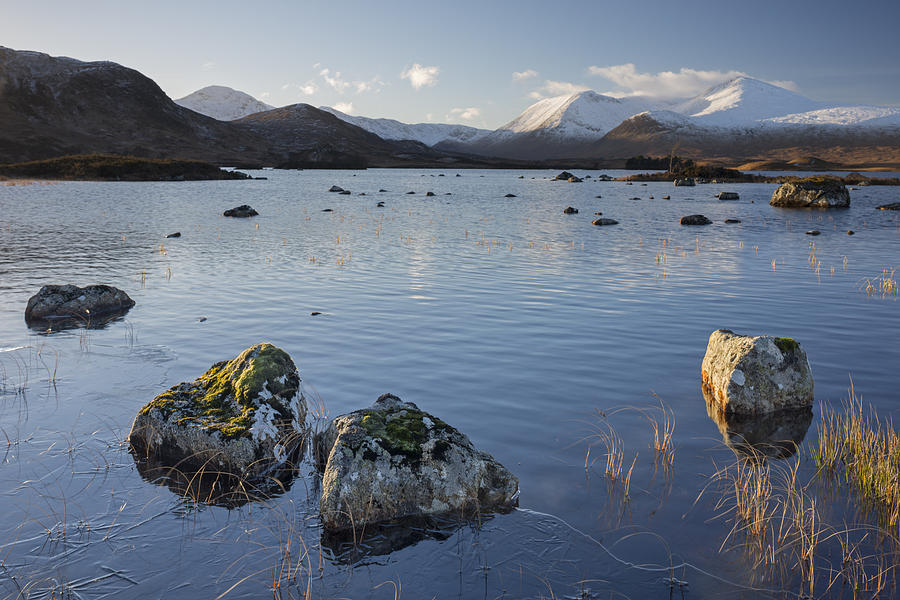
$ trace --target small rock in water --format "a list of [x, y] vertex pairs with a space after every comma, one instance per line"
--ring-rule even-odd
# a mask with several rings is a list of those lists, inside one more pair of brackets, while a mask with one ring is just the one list
[[723, 221], [726, 223], [731, 223], [729, 224], [737, 223], [741, 223], [741, 220], [732, 218], [728, 218]]
[[794, 339], [768, 336], [741, 336], [725, 328], [711, 333], [701, 368], [701, 377], [704, 390], [717, 404], [719, 409], [729, 414], [762, 414], [782, 409], [809, 407], [813, 402], [813, 381], [806, 353]]
[[405, 194], [409, 195], [413, 195], [417, 192], [413, 191], [410, 191]]
[[387, 192], [389, 190], [383, 189], [379, 189], [378, 192], [381, 193]]
[[852, 230], [848, 230], [847, 233], [847, 235], [853, 235], [856, 233]]
[[312, 317], [313, 316], [317, 316], [322, 314], [322, 313], [318, 311], [314, 311], [310, 313]]
[[425, 193], [426, 197], [431, 197], [435, 196], [435, 193], [431, 191], [429, 191]]
[[597, 195], [597, 196], [594, 197], [598, 199], [599, 199], [603, 197], [601, 195]]
[[364, 192], [357, 194], [360, 196], [364, 196], [368, 195]]
[[566, 208], [565, 208], [563, 212], [565, 214], [576, 214], [578, 213], [578, 209], [570, 206]]
[[614, 225], [619, 223], [616, 220], [607, 218], [600, 218], [593, 221], [592, 224], [596, 226]]
[[900, 202], [896, 202], [894, 203], [890, 203], [878, 206], [877, 209], [880, 210], [890, 210], [895, 211], [900, 210]]
[[180, 238], [182, 234], [179, 232], [175, 232], [167, 235], [166, 236], [167, 239], [172, 238]]
[[806, 235], [817, 236], [821, 234], [822, 233], [818, 230], [808, 230], [810, 231], [806, 231]]
[[602, 212], [598, 211], [594, 213], [594, 214], [599, 216], [603, 214]]
[[459, 177], [460, 177], [462, 176], [458, 173], [454, 176]]
[[322, 212], [333, 212], [333, 209], [329, 208], [325, 208], [327, 209], [323, 209]]
[[727, 192], [723, 191], [718, 193], [715, 197], [720, 200], [739, 200], [739, 194], [735, 192]]
[[334, 185], [327, 191], [338, 193], [344, 191], [340, 186]]
[[372, 407], [336, 417], [324, 432], [316, 438], [316, 453], [323, 475], [320, 508], [323, 525], [330, 531], [357, 528], [364, 524], [431, 514], [458, 514], [472, 511], [510, 508], [518, 504], [518, 479], [490, 455], [477, 450], [466, 436], [440, 419], [421, 410], [413, 403], [405, 402], [390, 394], [383, 394]]
[[246, 218], [259, 215], [257, 211], [248, 205], [243, 205], [224, 211], [223, 215], [227, 217]]
[[650, 195], [652, 196], [649, 196], [649, 199], [652, 199], [650, 200], [654, 199], [654, 196]]
[[665, 200], [669, 200], [672, 198], [668, 195], [665, 195], [661, 198]]
[[385, 207], [384, 202], [378, 202], [376, 205], [376, 207], [381, 208]]
[[208, 320], [207, 317], [203, 316], [198, 319], [198, 322], [202, 323]]
[[338, 193], [341, 195], [351, 195], [352, 192], [349, 190], [343, 190]]
[[681, 218], [680, 223], [682, 225], [707, 225], [713, 222], [700, 213], [695, 215], [689, 215]]
[[513, 198], [517, 197], [515, 194], [509, 193], [504, 196], [506, 198]]
[[108, 285], [90, 285], [82, 288], [72, 285], [44, 285], [38, 292], [28, 300], [25, 310], [25, 321], [30, 326], [43, 327], [47, 322], [59, 320], [64, 321], [71, 320], [77, 324], [90, 325], [92, 320], [123, 314], [129, 311], [136, 303], [122, 290]]
[[640, 200], [640, 198], [638, 197], [633, 197], [629, 198], [629, 200]]

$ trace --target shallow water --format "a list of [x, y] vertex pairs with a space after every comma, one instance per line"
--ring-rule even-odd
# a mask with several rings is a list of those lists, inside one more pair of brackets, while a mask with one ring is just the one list
[[[398, 585], [404, 597], [606, 597], [612, 589], [636, 597], [669, 595], [670, 563], [691, 594], [704, 597], [725, 589], [753, 598], [745, 586], [768, 587], [747, 574], [739, 555], [718, 552], [731, 525], [715, 518], [715, 497], [696, 498], [716, 466], [733, 459], [705, 405], [698, 379], [709, 333], [718, 328], [794, 337], [805, 347], [814, 372], [817, 405], [839, 406], [850, 384], [885, 417], [896, 417], [900, 327], [897, 296], [866, 295], [865, 282], [900, 264], [900, 214], [873, 207], [898, 200], [898, 188], [871, 186], [851, 192], [852, 208], [842, 211], [791, 211], [767, 205], [775, 184], [744, 184], [675, 188], [666, 183], [551, 182], [544, 171], [465, 171], [372, 170], [366, 171], [263, 171], [266, 181], [174, 183], [59, 183], [0, 187], [0, 449], [0, 593], [41, 598], [67, 589], [84, 597], [262, 597], [280, 572], [282, 596], [393, 598]], [[317, 479], [307, 462], [285, 494], [233, 508], [195, 504], [141, 477], [123, 442], [136, 411], [155, 395], [260, 341], [271, 341], [293, 355], [308, 395], [320, 398], [330, 417], [367, 405], [389, 391], [459, 428], [521, 478], [520, 510], [417, 535], [381, 536], [346, 554], [319, 542]], [[110, 284], [124, 289], [138, 302], [125, 318], [100, 329], [71, 329], [48, 334], [27, 329], [22, 316], [28, 298], [45, 283]], [[603, 449], [594, 437], [604, 420], [602, 410], [623, 441], [626, 470], [634, 463], [629, 502], [603, 477]], [[672, 473], [655, 466], [648, 420], [662, 401], [674, 413], [676, 456]], [[251, 220], [223, 218], [221, 211], [246, 202], [261, 213]], [[715, 223], [705, 227], [680, 227], [681, 215], [703, 213]], [[713, 195], [724, 190], [740, 192], [741, 200], [720, 202]], [[592, 227], [597, 210], [620, 225]], [[326, 192], [333, 183], [354, 191], [350, 197]]]

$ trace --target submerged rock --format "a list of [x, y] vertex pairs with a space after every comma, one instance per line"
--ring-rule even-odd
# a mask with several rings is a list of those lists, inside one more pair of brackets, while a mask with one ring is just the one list
[[682, 217], [680, 221], [680, 225], [707, 225], [713, 222], [702, 214], [697, 214], [695, 215], [690, 215]]
[[785, 409], [759, 415], [750, 415], [728, 414], [720, 409], [714, 397], [704, 390], [708, 416], [717, 426], [726, 445], [747, 458], [756, 459], [763, 457], [781, 459], [794, 455], [802, 442], [811, 424], [813, 416], [812, 408], [807, 406], [797, 409]]
[[811, 406], [813, 402], [813, 381], [806, 353], [796, 341], [790, 338], [778, 338], [770, 336], [741, 336], [725, 328], [711, 333], [701, 369], [702, 385], [707, 394], [715, 400], [719, 409], [728, 414], [741, 414], [748, 415], [768, 413], [780, 409], [796, 409]]
[[25, 311], [25, 321], [30, 325], [42, 326], [50, 322], [61, 320], [69, 320], [76, 321], [80, 324], [90, 325], [92, 320], [112, 316], [122, 315], [136, 304], [123, 290], [108, 285], [93, 285], [82, 287], [71, 285], [45, 285], [28, 300]]
[[770, 205], [778, 207], [799, 208], [846, 208], [850, 206], [850, 198], [849, 191], [839, 180], [827, 177], [810, 177], [793, 182], [785, 183], [775, 190], [770, 201]]
[[577, 214], [579, 210], [573, 207], [569, 206], [570, 207], [565, 208], [563, 212], [563, 213], [568, 215], [573, 214]]
[[249, 205], [242, 205], [237, 207], [224, 211], [223, 215], [227, 217], [245, 218], [259, 215], [258, 212]]
[[735, 192], [728, 192], [725, 191], [717, 193], [715, 197], [720, 200], [739, 200], [739, 194]]
[[136, 456], [177, 468], [183, 472], [220, 472], [246, 479], [255, 479], [285, 468], [301, 445], [305, 434], [306, 403], [299, 389], [300, 377], [292, 360], [287, 353], [271, 344], [263, 343], [247, 349], [234, 359], [217, 363], [193, 382], [179, 384], [153, 399], [140, 410], [133, 423], [128, 439]]
[[323, 476], [320, 510], [326, 529], [339, 530], [359, 526], [364, 523], [384, 522], [409, 516], [483, 510], [514, 506], [518, 496], [518, 479], [488, 454], [475, 449], [467, 437], [441, 420], [390, 394], [383, 394], [371, 407], [337, 417], [317, 439], [317, 453]]

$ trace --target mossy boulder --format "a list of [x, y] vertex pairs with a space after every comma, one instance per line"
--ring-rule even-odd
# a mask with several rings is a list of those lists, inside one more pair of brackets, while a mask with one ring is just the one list
[[850, 206], [850, 197], [849, 192], [840, 179], [822, 176], [816, 176], [801, 179], [783, 184], [775, 190], [770, 201], [770, 205], [778, 207], [795, 208], [846, 208]]
[[283, 468], [300, 446], [305, 435], [306, 403], [300, 391], [300, 376], [288, 353], [268, 343], [262, 343], [247, 349], [234, 359], [216, 363], [194, 381], [179, 384], [157, 396], [140, 410], [133, 423], [129, 438], [135, 454], [175, 466], [182, 471], [219, 471], [245, 478], [255, 478]]
[[79, 323], [90, 326], [95, 322], [102, 323], [110, 317], [120, 316], [128, 312], [135, 304], [125, 291], [106, 285], [93, 285], [82, 287], [71, 285], [46, 285], [28, 300], [25, 311], [25, 319], [28, 326], [40, 327], [57, 322], [65, 321]]
[[702, 387], [708, 401], [716, 404], [719, 410], [729, 415], [760, 415], [779, 410], [809, 408], [813, 402], [813, 380], [807, 356], [800, 344], [791, 338], [764, 336], [741, 336], [725, 328], [711, 333], [701, 368]]
[[492, 457], [475, 449], [467, 437], [445, 422], [390, 394], [383, 394], [371, 407], [337, 417], [316, 440], [319, 467], [323, 474], [322, 493], [320, 508], [324, 526], [330, 530], [342, 530], [362, 525], [430, 514], [452, 513], [457, 515], [514, 506], [518, 496], [518, 479]]

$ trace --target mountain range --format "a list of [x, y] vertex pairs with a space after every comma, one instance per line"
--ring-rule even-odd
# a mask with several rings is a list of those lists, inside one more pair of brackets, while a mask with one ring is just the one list
[[900, 107], [850, 106], [813, 101], [787, 89], [747, 77], [733, 79], [692, 98], [668, 101], [642, 96], [618, 98], [589, 91], [540, 100], [506, 124], [493, 131], [455, 124], [411, 123], [349, 115], [329, 107], [316, 108], [304, 103], [274, 108], [245, 93], [222, 86], [209, 86], [173, 102], [153, 81], [138, 72], [111, 62], [87, 62], [0, 47], [0, 161], [28, 160], [81, 152], [113, 152], [155, 157], [197, 158], [225, 164], [258, 164], [299, 167], [416, 166], [518, 166], [556, 159], [609, 164], [638, 154], [663, 156], [675, 152], [681, 156], [736, 164], [756, 160], [790, 160], [808, 155], [844, 165], [900, 165]]

